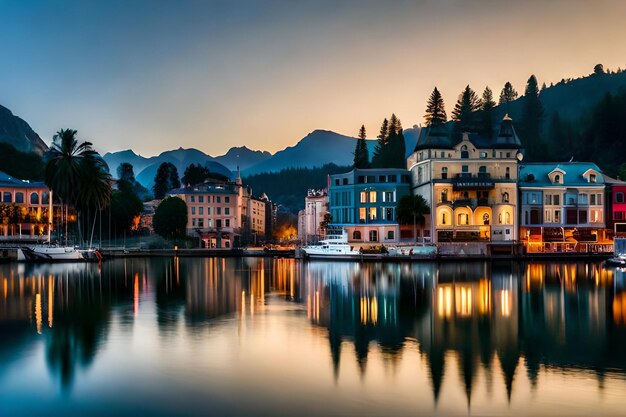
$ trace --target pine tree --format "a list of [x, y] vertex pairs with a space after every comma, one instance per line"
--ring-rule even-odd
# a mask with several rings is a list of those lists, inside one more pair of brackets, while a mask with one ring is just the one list
[[371, 166], [379, 168], [384, 166], [384, 155], [385, 149], [387, 145], [389, 137], [389, 121], [385, 118], [381, 126], [380, 132], [378, 136], [377, 135], [378, 140], [376, 145], [372, 159]]
[[494, 125], [494, 117], [495, 119], [494, 110], [496, 104], [493, 98], [493, 94], [491, 89], [487, 86], [484, 91], [482, 95], [481, 116], [481, 132], [485, 137], [490, 138], [492, 134]]
[[401, 121], [397, 118], [395, 114], [392, 114], [389, 124], [389, 132], [387, 145], [384, 151], [383, 164], [384, 167], [395, 168], [406, 168], [405, 153], [406, 149]]
[[366, 131], [364, 125], [362, 125], [359, 131], [359, 138], [357, 141], [354, 154], [354, 159], [353, 168], [369, 168], [369, 152], [367, 147], [366, 138]]
[[163, 199], [166, 193], [172, 189], [180, 187], [180, 182], [177, 169], [172, 163], [164, 162], [159, 167], [155, 176], [153, 190], [155, 199]]
[[537, 80], [535, 76], [531, 75], [527, 82], [523, 99], [523, 105], [521, 121], [521, 126], [522, 140], [525, 144], [529, 160], [538, 159], [541, 155], [545, 155], [545, 147], [542, 141], [542, 128], [544, 113], [543, 106], [540, 100]]
[[435, 126], [439, 126], [445, 124], [447, 120], [447, 116], [443, 99], [439, 90], [435, 87], [428, 100], [427, 105], [425, 117], [426, 123], [429, 127]]
[[506, 105], [511, 102], [515, 100], [518, 96], [518, 94], [516, 90], [515, 90], [510, 82], [506, 82], [501, 92], [499, 100], [499, 105]]
[[472, 90], [468, 84], [459, 96], [452, 114], [452, 119], [456, 122], [455, 129], [462, 132], [465, 131], [472, 131], [476, 129], [475, 120], [476, 113], [481, 107], [481, 101], [473, 90]]

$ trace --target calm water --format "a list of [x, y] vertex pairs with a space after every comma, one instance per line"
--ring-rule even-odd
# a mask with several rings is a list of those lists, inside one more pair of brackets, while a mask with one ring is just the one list
[[525, 267], [511, 264], [408, 264], [308, 263], [279, 259], [161, 259], [117, 260], [98, 265], [0, 265], [0, 416], [25, 415], [295, 415], [299, 416], [372, 415], [560, 415], [623, 415], [626, 408], [626, 281], [623, 273], [593, 264], [532, 264]]

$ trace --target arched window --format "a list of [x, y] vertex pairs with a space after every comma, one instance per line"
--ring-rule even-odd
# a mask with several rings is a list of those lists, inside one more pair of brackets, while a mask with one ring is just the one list
[[24, 202], [24, 193], [20, 192], [19, 192], [15, 194], [15, 202], [23, 204]]
[[447, 179], [448, 177], [448, 168], [446, 167], [442, 167], [441, 170], [441, 178], [443, 179]]
[[485, 225], [489, 225], [489, 214], [487, 213], [486, 212], [483, 216], [483, 224]]
[[466, 145], [463, 145], [461, 148], [461, 158], [463, 159], [467, 159], [469, 158], [469, 154], [468, 149]]
[[443, 203], [448, 202], [448, 197], [447, 190], [443, 190], [441, 194], [441, 200]]
[[443, 211], [441, 219], [441, 223], [442, 225], [446, 225], [447, 223], [447, 214], [448, 213], [444, 212]]
[[39, 196], [36, 192], [32, 192], [30, 196], [30, 204], [39, 204]]
[[505, 224], [511, 224], [510, 212], [509, 214], [509, 212], [505, 212]]
[[504, 192], [502, 195], [502, 202], [505, 203], [509, 203], [509, 196], [508, 192]]
[[357, 230], [356, 229], [353, 233], [353, 240], [360, 240], [362, 239], [361, 232]]
[[378, 240], [378, 234], [377, 230], [371, 230], [369, 233], [369, 241], [372, 242], [377, 242]]
[[3, 195], [2, 202], [5, 203], [11, 203], [12, 201], [12, 194], [9, 192], [4, 192]]
[[561, 179], [560, 175], [556, 174], [558, 175], [555, 175], [554, 180], [555, 183], [561, 183]]
[[486, 173], [487, 171], [487, 170], [486, 166], [480, 166], [479, 169], [479, 173]]

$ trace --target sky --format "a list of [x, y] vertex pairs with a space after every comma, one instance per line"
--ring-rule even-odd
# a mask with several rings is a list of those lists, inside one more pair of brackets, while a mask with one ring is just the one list
[[216, 157], [235, 145], [275, 152], [293, 144], [317, 128], [355, 136], [363, 123], [370, 137], [375, 137], [384, 118], [396, 113], [405, 128], [422, 123], [426, 101], [436, 85], [442, 92], [449, 115], [461, 90], [468, 84], [480, 94], [488, 84], [497, 96], [507, 80], [521, 93], [529, 76], [534, 73], [541, 84], [589, 74], [598, 62], [611, 69], [626, 68], [626, 1], [527, 0], [523, 1], [491, 0], [380, 1], [370, 0], [218, 0], [110, 0], [106, 1], [0, 0], [0, 103], [28, 122], [48, 144], [60, 128], [76, 128], [81, 139], [91, 141], [100, 153], [131, 148], [140, 155], [151, 156], [177, 147], [196, 148]]

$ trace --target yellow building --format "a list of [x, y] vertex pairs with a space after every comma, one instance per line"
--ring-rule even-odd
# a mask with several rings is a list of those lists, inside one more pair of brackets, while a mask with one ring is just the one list
[[522, 157], [522, 146], [515, 132], [511, 119], [506, 115], [491, 139], [472, 133], [455, 134], [448, 131], [445, 126], [423, 128], [413, 154], [408, 157], [407, 166], [411, 172], [412, 192], [423, 196], [430, 205], [431, 211], [426, 227], [429, 231], [433, 242], [481, 242], [518, 241], [517, 206], [517, 190], [518, 162]]

